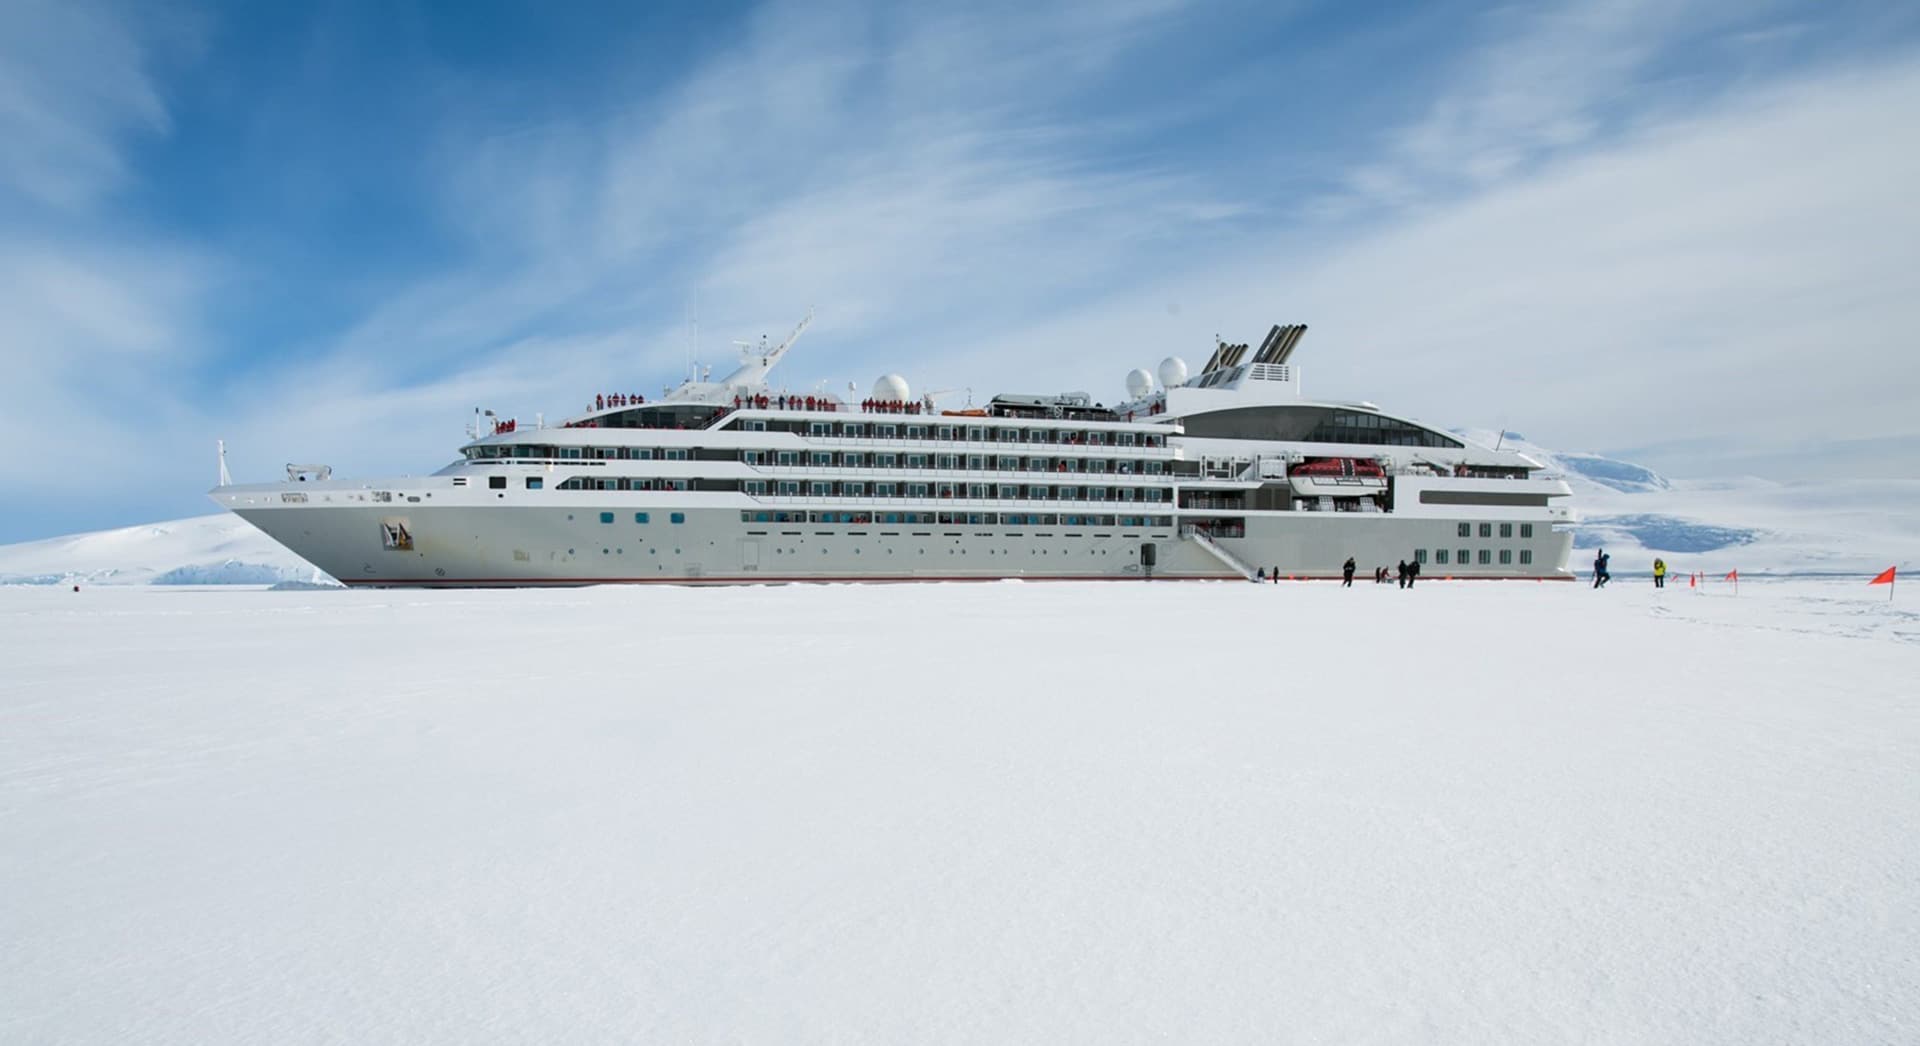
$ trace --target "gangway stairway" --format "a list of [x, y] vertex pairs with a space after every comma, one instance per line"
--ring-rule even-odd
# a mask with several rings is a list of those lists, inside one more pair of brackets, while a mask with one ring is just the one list
[[1193, 542], [1229, 567], [1237, 571], [1249, 581], [1258, 580], [1258, 570], [1250, 566], [1216, 542], [1204, 529], [1191, 525], [1183, 525], [1179, 531], [1182, 538]]

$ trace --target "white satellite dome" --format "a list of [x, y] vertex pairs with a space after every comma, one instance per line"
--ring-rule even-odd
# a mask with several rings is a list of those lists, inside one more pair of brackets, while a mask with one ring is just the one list
[[881, 377], [874, 382], [871, 395], [874, 400], [904, 402], [911, 400], [910, 388], [905, 378], [897, 374], [890, 373]]
[[1154, 389], [1153, 377], [1145, 369], [1137, 368], [1126, 374], [1125, 383], [1128, 395], [1131, 400], [1140, 400], [1148, 396]]
[[1160, 384], [1164, 387], [1171, 388], [1184, 384], [1188, 377], [1188, 366], [1182, 358], [1177, 356], [1169, 356], [1160, 363], [1158, 369]]

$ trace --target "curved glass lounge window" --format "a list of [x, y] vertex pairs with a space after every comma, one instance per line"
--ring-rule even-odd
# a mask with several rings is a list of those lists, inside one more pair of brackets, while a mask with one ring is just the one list
[[1236, 408], [1191, 415], [1181, 420], [1187, 436], [1210, 438], [1245, 439], [1444, 448], [1464, 448], [1461, 441], [1403, 420], [1361, 410], [1319, 405], [1279, 405]]

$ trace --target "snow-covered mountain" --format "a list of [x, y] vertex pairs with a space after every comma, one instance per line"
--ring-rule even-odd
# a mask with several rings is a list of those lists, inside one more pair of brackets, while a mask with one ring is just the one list
[[1676, 572], [1811, 573], [1877, 572], [1887, 566], [1920, 560], [1920, 480], [1901, 478], [1784, 483], [1757, 478], [1679, 479], [1666, 477], [1640, 465], [1595, 454], [1558, 451], [1532, 443], [1518, 433], [1468, 429], [1455, 431], [1469, 441], [1523, 452], [1566, 478], [1576, 495], [1575, 569], [1581, 569], [1597, 547], [1610, 551], [1615, 572], [1647, 572], [1655, 555], [1664, 558]]
[[[1577, 494], [1576, 569], [1581, 569], [1598, 546], [1612, 553], [1615, 572], [1647, 571], [1655, 555], [1665, 558], [1676, 572], [1812, 573], [1873, 571], [1920, 560], [1920, 478], [1846, 479], [1809, 483], [1781, 483], [1755, 478], [1674, 480], [1636, 464], [1589, 453], [1571, 453], [1540, 446], [1512, 432], [1456, 430], [1470, 441], [1519, 450], [1566, 478]], [[0, 584], [264, 584], [325, 580], [316, 569], [234, 515], [214, 515], [0, 546]]]
[[0, 584], [267, 584], [324, 579], [315, 568], [237, 516], [223, 513], [212, 515], [0, 546]]

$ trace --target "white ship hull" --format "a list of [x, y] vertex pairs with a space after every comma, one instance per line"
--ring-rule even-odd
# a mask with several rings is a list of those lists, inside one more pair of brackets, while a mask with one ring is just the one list
[[[355, 586], [556, 586], [639, 583], [715, 584], [732, 583], [972, 580], [1240, 580], [1244, 573], [1174, 525], [1146, 527], [768, 523], [742, 522], [740, 509], [676, 509], [667, 500], [632, 498], [562, 507], [459, 505], [234, 505], [234, 511], [342, 583]], [[1455, 520], [1347, 513], [1248, 514], [1244, 536], [1213, 539], [1238, 565], [1303, 579], [1339, 577], [1345, 559], [1355, 558], [1362, 579], [1423, 549], [1471, 553], [1467, 565], [1427, 563], [1424, 577], [1567, 579], [1572, 535], [1542, 526], [1531, 539], [1460, 538]], [[390, 547], [387, 538], [394, 523], [403, 525], [410, 547]], [[245, 499], [249, 488], [226, 488], [220, 495]], [[1491, 563], [1476, 562], [1483, 547]]]

